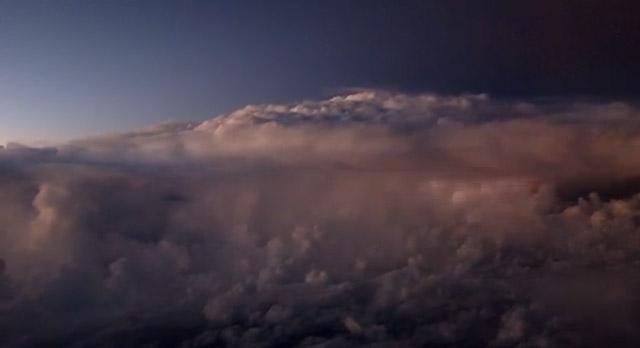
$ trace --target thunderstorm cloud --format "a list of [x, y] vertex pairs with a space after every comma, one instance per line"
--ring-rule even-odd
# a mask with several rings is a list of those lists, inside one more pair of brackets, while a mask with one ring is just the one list
[[46, 149], [9, 144], [0, 150], [0, 345], [4, 347], [376, 347], [519, 347], [640, 346], [640, 135], [640, 109], [631, 102], [589, 103], [572, 100], [497, 100], [485, 95], [411, 95], [379, 90], [361, 90], [320, 101], [307, 101], [296, 104], [249, 106], [204, 122], [165, 124], [136, 132], [77, 140]]

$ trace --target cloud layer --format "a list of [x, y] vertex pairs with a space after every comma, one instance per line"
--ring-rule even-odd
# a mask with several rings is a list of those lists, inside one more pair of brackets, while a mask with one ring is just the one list
[[249, 106], [201, 123], [167, 124], [137, 132], [74, 141], [55, 148], [35, 149], [12, 144], [0, 150], [0, 345], [9, 347], [56, 346], [87, 347], [201, 347], [496, 346], [543, 347], [639, 345], [640, 314], [640, 157], [640, 111], [630, 103], [588, 103], [562, 100], [526, 101], [494, 100], [485, 95], [437, 96], [363, 90], [321, 101], [309, 101], [298, 104]]

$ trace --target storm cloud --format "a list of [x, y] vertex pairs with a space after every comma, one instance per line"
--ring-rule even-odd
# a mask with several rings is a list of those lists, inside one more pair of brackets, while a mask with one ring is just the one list
[[411, 95], [379, 90], [359, 90], [325, 100], [286, 105], [252, 105], [204, 122], [165, 124], [136, 132], [77, 140], [50, 148], [31, 148], [12, 143], [0, 150], [0, 345], [10, 347], [62, 346], [79, 347], [338, 347], [377, 346], [508, 347], [637, 346], [640, 342], [640, 176], [640, 111], [632, 102], [588, 103], [571, 100], [497, 100], [485, 95]]

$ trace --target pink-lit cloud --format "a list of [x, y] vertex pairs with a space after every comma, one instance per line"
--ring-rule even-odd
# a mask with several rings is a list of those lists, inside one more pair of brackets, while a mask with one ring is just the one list
[[185, 347], [228, 346], [445, 346], [621, 346], [640, 342], [637, 332], [640, 282], [638, 218], [640, 211], [639, 110], [628, 104], [588, 104], [563, 101], [536, 102], [495, 100], [485, 95], [439, 96], [362, 91], [325, 100], [286, 105], [251, 106], [201, 123], [167, 124], [141, 131], [75, 141], [53, 148], [29, 148], [16, 145], [0, 150], [0, 332], [10, 333], [0, 338], [3, 345], [138, 346], [158, 342]]

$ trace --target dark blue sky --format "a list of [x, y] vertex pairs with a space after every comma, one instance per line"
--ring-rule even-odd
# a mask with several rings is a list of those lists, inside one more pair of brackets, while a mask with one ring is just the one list
[[250, 103], [292, 101], [304, 98], [317, 98], [348, 87], [372, 87], [445, 93], [486, 92], [496, 96], [567, 96], [627, 98], [639, 95], [640, 11], [636, 1], [550, 1], [464, 1], [352, 0], [269, 1], [59, 0], [0, 0], [0, 142], [11, 140], [58, 139], [130, 129], [169, 120], [199, 120]]

